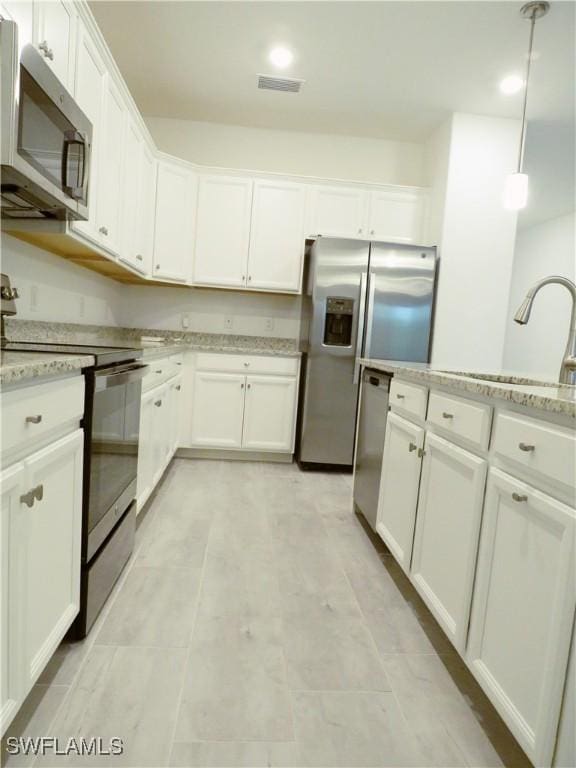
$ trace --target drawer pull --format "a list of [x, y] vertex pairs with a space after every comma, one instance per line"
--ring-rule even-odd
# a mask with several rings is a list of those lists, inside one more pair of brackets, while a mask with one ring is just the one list
[[182, 362], [176, 362], [177, 367], [178, 366], [182, 366]]
[[248, 362], [244, 362], [244, 367], [249, 367], [250, 365], [250, 363]]
[[396, 398], [401, 400], [406, 398], [404, 394], [396, 393]]
[[154, 402], [154, 405], [157, 407], [161, 407], [162, 403], [162, 400], [158, 400]]
[[155, 373], [157, 374], [161, 374], [164, 372], [161, 369], [160, 370], [156, 370]]
[[43, 415], [37, 415], [33, 416], [27, 416], [25, 419], [26, 423], [30, 423], [37, 424], [41, 422], [43, 417], [41, 416]]
[[419, 448], [418, 451], [417, 455], [419, 458], [423, 458], [426, 454], [426, 452], [423, 448]]
[[181, 389], [181, 385], [178, 385], [174, 388], [178, 391], [182, 390]]
[[527, 444], [523, 442], [519, 442], [518, 448], [522, 451], [527, 452], [531, 452], [535, 450], [535, 446], [530, 444]]
[[513, 491], [512, 496], [513, 500], [517, 502], [526, 502], [528, 499], [527, 495], [523, 494], [519, 494]]
[[137, 254], [136, 257], [137, 260], [142, 262], [143, 260], [143, 256], [141, 254]]
[[446, 412], [442, 412], [442, 418], [449, 420], [454, 418], [454, 414], [453, 414]]
[[409, 452], [413, 452], [413, 451], [417, 450], [417, 445], [412, 442], [410, 442], [409, 445]]
[[30, 509], [34, 504], [35, 500], [41, 501], [43, 498], [43, 485], [41, 484], [31, 489], [26, 493], [20, 496], [20, 502], [26, 504]]

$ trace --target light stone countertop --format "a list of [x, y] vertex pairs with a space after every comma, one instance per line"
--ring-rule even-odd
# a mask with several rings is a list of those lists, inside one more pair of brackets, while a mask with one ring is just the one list
[[473, 394], [510, 402], [541, 411], [554, 413], [576, 419], [576, 386], [564, 385], [541, 381], [527, 377], [504, 372], [490, 373], [439, 370], [428, 364], [393, 361], [365, 358], [360, 361], [366, 367], [397, 375], [420, 384], [445, 386], [453, 389], [460, 394]]
[[136, 342], [130, 342], [131, 347], [142, 350], [144, 359], [158, 356], [162, 354], [173, 354], [188, 350], [203, 352], [209, 352], [235, 354], [254, 354], [267, 356], [300, 357], [301, 353], [297, 348], [295, 342], [285, 339], [262, 337], [230, 336], [215, 334], [194, 334], [197, 338], [189, 338], [192, 334], [178, 342], [172, 339], [157, 344]]
[[94, 364], [94, 358], [90, 355], [57, 354], [48, 352], [27, 352], [1, 351], [0, 356], [0, 387], [32, 379], [65, 374], [79, 371]]

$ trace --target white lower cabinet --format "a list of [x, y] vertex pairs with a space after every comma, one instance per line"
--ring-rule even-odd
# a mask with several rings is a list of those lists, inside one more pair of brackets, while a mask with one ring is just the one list
[[533, 763], [538, 766], [551, 764], [564, 685], [575, 604], [574, 554], [575, 510], [494, 467], [490, 472], [483, 521], [467, 657], [469, 667]]
[[424, 429], [391, 412], [388, 416], [385, 439], [385, 445], [380, 487], [380, 495], [377, 519], [377, 530], [392, 553], [405, 572], [409, 572], [410, 567], [421, 467], [421, 452], [424, 440]]
[[1, 676], [0, 727], [3, 734], [19, 707], [68, 630], [79, 610], [82, 495], [83, 430], [77, 429], [3, 471], [0, 480], [2, 501], [0, 532], [1, 571], [0, 600], [0, 650]]
[[240, 448], [242, 444], [242, 434], [246, 377], [238, 374], [203, 372], [199, 371], [195, 373], [193, 396], [191, 442], [200, 447]]
[[411, 572], [413, 583], [431, 611], [457, 649], [463, 653], [466, 643], [477, 550], [484, 495], [487, 461], [431, 433], [427, 433], [422, 469]]
[[242, 444], [244, 448], [254, 450], [267, 450], [290, 451], [293, 437], [296, 388], [296, 379], [292, 377], [247, 376], [244, 416], [243, 439]]

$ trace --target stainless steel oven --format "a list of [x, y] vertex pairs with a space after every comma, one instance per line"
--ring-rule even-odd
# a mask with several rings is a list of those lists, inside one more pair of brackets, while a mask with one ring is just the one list
[[0, 23], [1, 105], [1, 200], [2, 218], [19, 218], [88, 219], [88, 180], [93, 126], [32, 44], [19, 49], [17, 24], [4, 19]]

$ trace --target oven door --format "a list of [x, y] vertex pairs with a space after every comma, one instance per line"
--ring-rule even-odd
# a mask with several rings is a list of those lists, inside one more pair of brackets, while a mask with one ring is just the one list
[[119, 520], [135, 497], [137, 470], [141, 391], [142, 380], [149, 366], [135, 363], [98, 370], [94, 372], [91, 424], [88, 431], [89, 438], [89, 484], [87, 518], [87, 540], [86, 559], [90, 560]]

